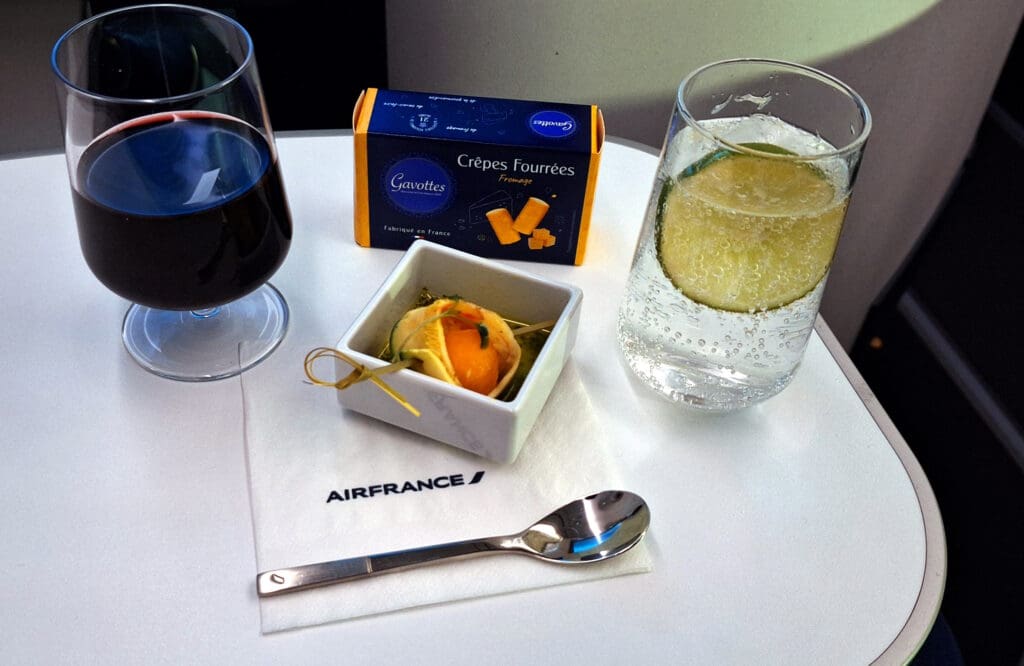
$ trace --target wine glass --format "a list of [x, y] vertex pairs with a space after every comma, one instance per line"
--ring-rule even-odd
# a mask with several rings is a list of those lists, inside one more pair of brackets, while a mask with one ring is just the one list
[[267, 281], [281, 265], [289, 248], [293, 227], [249, 34], [239, 23], [219, 13], [195, 7], [163, 4], [128, 7], [98, 14], [70, 28], [56, 43], [52, 53], [71, 189], [82, 254], [94, 275], [111, 291], [133, 302], [123, 322], [122, 338], [128, 351], [145, 369], [165, 377], [188, 381], [212, 380], [236, 375], [266, 358], [282, 340], [289, 320], [285, 298]]

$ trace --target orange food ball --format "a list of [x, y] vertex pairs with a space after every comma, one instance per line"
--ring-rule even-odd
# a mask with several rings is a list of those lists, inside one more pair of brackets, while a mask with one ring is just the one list
[[486, 395], [497, 386], [499, 371], [499, 358], [497, 350], [490, 344], [482, 348], [480, 334], [476, 327], [449, 329], [445, 336], [447, 350], [457, 378], [462, 386], [470, 390]]

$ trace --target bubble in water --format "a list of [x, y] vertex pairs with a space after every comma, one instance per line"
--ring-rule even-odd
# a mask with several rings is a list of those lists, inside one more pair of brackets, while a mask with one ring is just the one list
[[[642, 241], [626, 293], [627, 304], [622, 308], [619, 336], [627, 360], [641, 378], [661, 392], [679, 394], [681, 385], [691, 386], [684, 390], [712, 402], [730, 402], [765, 391], [775, 392], [768, 386], [793, 368], [800, 355], [823, 290], [823, 281], [808, 295], [788, 305], [773, 309], [753, 307], [750, 313], [722, 311], [688, 300], [666, 278], [656, 253], [656, 243], [649, 239]], [[665, 176], [672, 176], [715, 148], [695, 145], [675, 147], [656, 186], [660, 188]], [[683, 368], [678, 360], [689, 355], [693, 360], [693, 367]], [[717, 263], [709, 257], [702, 269], [710, 270]], [[787, 259], [792, 263], [804, 260], [797, 252]], [[787, 140], [767, 140], [780, 145], [796, 145]], [[712, 368], [712, 374], [701, 374], [700, 365]], [[772, 220], [781, 224], [790, 224], [781, 220]], [[771, 351], [764, 349], [770, 341]], [[653, 223], [653, 212], [647, 224]]]

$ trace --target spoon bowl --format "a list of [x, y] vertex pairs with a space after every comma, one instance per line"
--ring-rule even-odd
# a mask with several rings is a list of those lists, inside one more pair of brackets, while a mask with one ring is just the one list
[[263, 572], [257, 576], [257, 592], [261, 598], [338, 583], [450, 559], [497, 553], [518, 553], [561, 564], [582, 564], [598, 562], [624, 553], [640, 542], [650, 525], [650, 512], [646, 503], [640, 496], [626, 491], [607, 490], [569, 502], [517, 534], [454, 542], [401, 551], [343, 559]]
[[586, 563], [608, 559], [628, 550], [641, 540], [649, 526], [650, 514], [647, 504], [638, 495], [624, 491], [604, 491], [566, 504], [503, 544], [503, 548], [514, 549], [539, 558], [567, 564]]

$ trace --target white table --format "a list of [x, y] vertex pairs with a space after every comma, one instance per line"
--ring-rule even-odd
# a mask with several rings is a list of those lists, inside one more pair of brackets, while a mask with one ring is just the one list
[[[581, 267], [521, 263], [520, 267], [584, 287], [583, 325], [573, 360], [598, 410], [621, 414], [609, 434], [625, 479], [651, 503], [653, 573], [408, 611], [265, 636], [260, 634], [240, 395], [237, 380], [192, 385], [160, 379], [138, 368], [122, 348], [118, 330], [127, 305], [93, 278], [80, 254], [62, 155], [0, 161], [2, 208], [0, 354], [0, 573], [0, 661], [7, 663], [559, 663], [898, 663], [918, 649], [939, 610], [946, 568], [944, 533], [935, 498], [917, 462], [822, 320], [794, 384], [763, 405], [724, 418], [694, 415], [663, 402], [632, 383], [616, 352], [613, 321], [657, 159], [647, 149], [612, 140], [605, 146], [586, 263]], [[277, 138], [296, 226], [292, 251], [273, 281], [289, 301], [293, 319], [285, 345], [336, 341], [401, 253], [356, 247], [352, 238], [352, 140], [349, 133], [285, 134]]]

